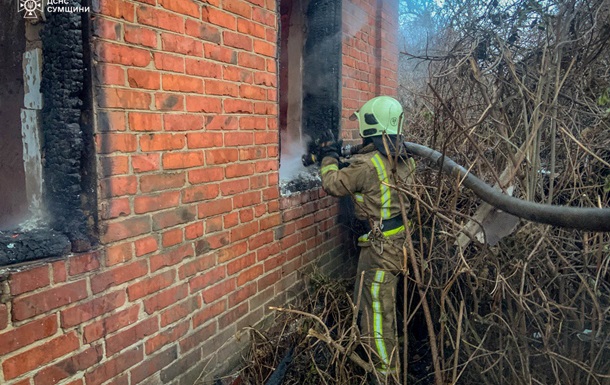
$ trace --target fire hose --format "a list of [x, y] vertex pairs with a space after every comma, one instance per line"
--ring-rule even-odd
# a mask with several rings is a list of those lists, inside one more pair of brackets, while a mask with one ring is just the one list
[[[410, 142], [404, 142], [404, 147], [408, 153], [427, 159], [447, 175], [460, 180], [462, 185], [471, 190], [482, 200], [500, 210], [520, 218], [539, 223], [549, 224], [553, 226], [598, 232], [610, 232], [610, 208], [588, 208], [543, 204], [523, 200], [505, 194], [486, 183], [448, 157], [437, 151], [425, 146]], [[343, 151], [343, 156], [355, 153], [357, 146]], [[305, 165], [306, 160], [304, 155], [303, 161]]]

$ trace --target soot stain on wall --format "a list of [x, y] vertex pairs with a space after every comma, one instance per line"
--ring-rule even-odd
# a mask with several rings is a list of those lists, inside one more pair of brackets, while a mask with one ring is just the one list
[[341, 61], [342, 49], [341, 30], [342, 26], [341, 22], [342, 0], [310, 0], [307, 11], [307, 36], [304, 49], [303, 78], [303, 132], [314, 140], [330, 128], [335, 138], [338, 138], [341, 118], [340, 107]]

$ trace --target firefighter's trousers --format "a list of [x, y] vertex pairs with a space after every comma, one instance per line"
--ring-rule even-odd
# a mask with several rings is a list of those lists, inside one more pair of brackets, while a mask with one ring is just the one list
[[[369, 239], [369, 237], [359, 237], [359, 244], [361, 248], [358, 265], [354, 297], [356, 301], [360, 295], [360, 327], [362, 340], [369, 349], [374, 362], [379, 373], [387, 375], [397, 375], [399, 371], [399, 363], [396, 324], [396, 292], [398, 279], [404, 259], [402, 248], [405, 239], [404, 226], [397, 229], [387, 236], [381, 236], [377, 239]], [[360, 287], [361, 277], [363, 277], [362, 289]]]

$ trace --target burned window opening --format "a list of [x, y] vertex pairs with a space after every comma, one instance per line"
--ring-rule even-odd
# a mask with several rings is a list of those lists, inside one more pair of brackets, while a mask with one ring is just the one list
[[[52, 13], [47, 16], [41, 31], [39, 44], [42, 48], [42, 76], [40, 87], [43, 102], [40, 117], [42, 168], [42, 220], [27, 228], [0, 231], [0, 266], [43, 258], [60, 256], [69, 252], [82, 252], [90, 249], [95, 240], [94, 231], [96, 219], [96, 206], [94, 164], [94, 154], [92, 140], [90, 83], [89, 52], [88, 14], [76, 13]], [[80, 5], [79, 1], [73, 0], [74, 5]]]
[[301, 156], [305, 153], [308, 142], [318, 138], [330, 129], [334, 136], [338, 137], [341, 118], [340, 108], [341, 62], [341, 20], [342, 2], [338, 0], [281, 0], [280, 5], [281, 22], [280, 41], [280, 123], [281, 141], [280, 184], [282, 196], [320, 186], [320, 181], [316, 167], [305, 168], [301, 162]]

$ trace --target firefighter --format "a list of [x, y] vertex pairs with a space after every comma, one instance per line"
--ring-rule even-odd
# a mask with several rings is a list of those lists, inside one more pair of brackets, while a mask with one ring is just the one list
[[[359, 321], [362, 341], [369, 348], [378, 373], [387, 378], [398, 378], [399, 368], [395, 307], [395, 296], [398, 278], [403, 266], [403, 245], [405, 241], [405, 231], [398, 191], [391, 186], [408, 180], [413, 170], [412, 160], [407, 157], [402, 148], [401, 128], [404, 116], [402, 106], [396, 99], [386, 96], [378, 96], [365, 103], [349, 120], [358, 119], [359, 133], [363, 140], [362, 149], [348, 161], [347, 166], [339, 160], [341, 149], [339, 143], [332, 143], [322, 147], [320, 155], [321, 160], [320, 171], [323, 188], [328, 194], [339, 197], [350, 196], [354, 204], [355, 216], [366, 224], [369, 231], [357, 238], [360, 251], [357, 273], [355, 299], [360, 298]], [[362, 291], [359, 282], [362, 275], [363, 279]], [[408, 207], [408, 200], [404, 197], [403, 202]]]

